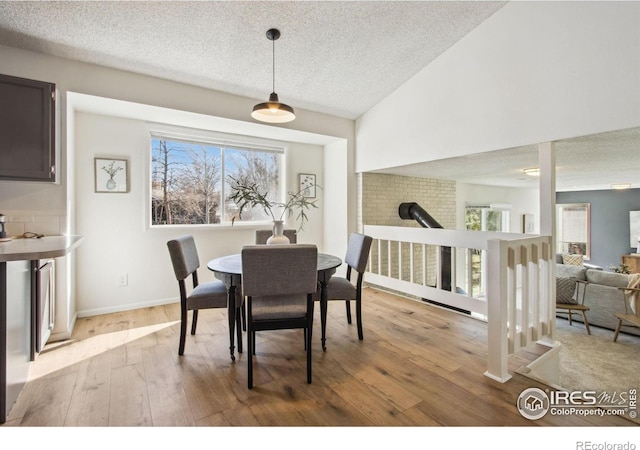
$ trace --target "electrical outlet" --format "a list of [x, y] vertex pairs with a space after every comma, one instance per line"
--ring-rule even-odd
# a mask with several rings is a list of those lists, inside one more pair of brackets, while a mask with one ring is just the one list
[[128, 274], [121, 274], [118, 278], [117, 282], [119, 287], [124, 287], [128, 285]]

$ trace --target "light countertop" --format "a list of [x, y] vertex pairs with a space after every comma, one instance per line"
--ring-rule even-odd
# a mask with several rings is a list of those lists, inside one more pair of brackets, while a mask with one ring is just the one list
[[47, 236], [40, 238], [17, 238], [10, 241], [0, 242], [0, 262], [27, 260], [35, 260], [65, 256], [72, 250], [79, 245], [83, 238], [82, 236], [73, 235], [71, 236]]

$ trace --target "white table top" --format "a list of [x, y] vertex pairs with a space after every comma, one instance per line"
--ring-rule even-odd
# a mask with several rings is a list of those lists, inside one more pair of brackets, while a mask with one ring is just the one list
[[84, 237], [75, 235], [73, 236], [47, 236], [40, 238], [18, 238], [8, 241], [0, 242], [0, 262], [27, 260], [35, 260], [65, 256], [81, 242]]

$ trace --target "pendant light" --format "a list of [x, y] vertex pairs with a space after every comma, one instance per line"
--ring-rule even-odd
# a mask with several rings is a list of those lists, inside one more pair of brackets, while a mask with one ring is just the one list
[[256, 120], [269, 123], [284, 123], [289, 122], [295, 119], [295, 114], [293, 108], [285, 104], [279, 102], [279, 98], [275, 90], [275, 40], [279, 39], [281, 33], [276, 29], [269, 29], [266, 34], [267, 38], [273, 42], [273, 66], [273, 76], [272, 93], [270, 94], [269, 101], [258, 104], [254, 107], [251, 116]]

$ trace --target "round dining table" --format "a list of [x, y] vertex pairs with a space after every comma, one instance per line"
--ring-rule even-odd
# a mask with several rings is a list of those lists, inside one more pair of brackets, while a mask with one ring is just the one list
[[[230, 347], [231, 359], [235, 360], [235, 350], [234, 341], [235, 327], [237, 322], [238, 353], [242, 353], [242, 338], [240, 328], [240, 321], [236, 314], [237, 309], [235, 303], [237, 287], [241, 287], [242, 273], [242, 267], [241, 254], [238, 253], [220, 257], [210, 260], [207, 264], [207, 268], [213, 272], [216, 277], [224, 282], [228, 291], [228, 316], [230, 339]], [[322, 348], [326, 351], [326, 324], [328, 300], [327, 293], [327, 285], [331, 277], [342, 263], [341, 258], [333, 255], [318, 252], [317, 261], [318, 281], [320, 285], [321, 333]]]

